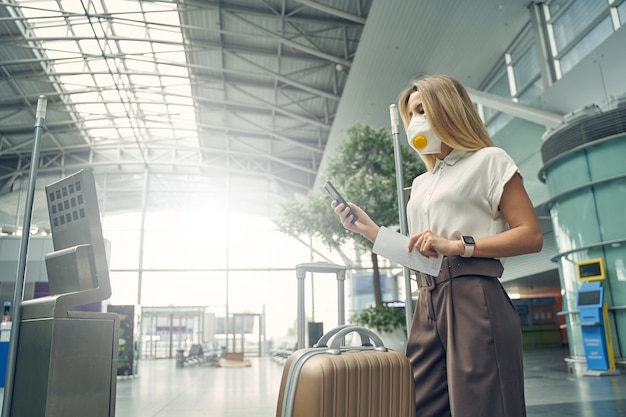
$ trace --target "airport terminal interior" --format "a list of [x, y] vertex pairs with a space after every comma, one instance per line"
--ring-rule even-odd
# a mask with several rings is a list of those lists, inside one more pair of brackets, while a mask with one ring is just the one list
[[297, 349], [310, 347], [325, 333], [381, 301], [397, 328], [380, 334], [387, 348], [402, 351], [418, 290], [414, 274], [352, 240], [331, 211], [329, 197], [321, 187], [355, 131], [385, 135], [396, 179], [388, 193], [373, 189], [373, 166], [346, 167], [345, 180], [332, 178], [348, 200], [364, 190], [362, 205], [396, 204], [390, 226], [402, 230], [402, 213], [411, 179], [424, 168], [401, 158], [409, 149], [402, 125], [395, 131], [389, 108], [411, 81], [426, 75], [449, 74], [465, 86], [495, 144], [514, 159], [543, 230], [542, 252], [505, 259], [501, 282], [521, 318], [527, 416], [617, 417], [626, 415], [626, 79], [626, 0], [149, 0], [4, 0], [0, 6], [0, 297], [4, 307], [0, 331], [0, 369], [2, 416], [202, 417], [279, 416], [277, 405], [285, 361]]

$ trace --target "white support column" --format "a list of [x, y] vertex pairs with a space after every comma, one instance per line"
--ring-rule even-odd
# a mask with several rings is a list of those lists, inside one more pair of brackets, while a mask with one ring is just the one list
[[541, 75], [542, 77], [544, 90], [551, 86], [557, 79], [557, 72], [551, 50], [551, 44], [547, 26], [546, 15], [544, 11], [544, 4], [541, 3], [531, 2], [529, 9], [535, 40], [537, 47]]

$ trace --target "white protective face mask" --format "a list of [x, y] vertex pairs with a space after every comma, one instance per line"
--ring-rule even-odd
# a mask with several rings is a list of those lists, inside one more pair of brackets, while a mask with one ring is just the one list
[[441, 139], [434, 133], [427, 119], [423, 117], [413, 117], [406, 129], [406, 132], [409, 145], [420, 154], [437, 154], [441, 153], [442, 143]]

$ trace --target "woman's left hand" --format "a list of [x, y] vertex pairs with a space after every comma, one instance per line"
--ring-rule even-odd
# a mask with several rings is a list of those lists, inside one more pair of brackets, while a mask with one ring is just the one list
[[459, 255], [462, 248], [462, 244], [460, 240], [449, 240], [435, 234], [431, 230], [426, 230], [410, 237], [409, 241], [408, 250], [411, 251], [415, 248], [423, 255], [427, 257], [437, 257], [439, 253], [445, 256]]

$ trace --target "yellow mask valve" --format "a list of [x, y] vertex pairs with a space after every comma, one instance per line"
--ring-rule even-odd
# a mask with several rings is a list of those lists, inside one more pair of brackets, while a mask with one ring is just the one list
[[427, 146], [428, 142], [427, 138], [423, 135], [418, 135], [413, 138], [413, 144], [415, 148], [419, 150], [423, 149]]

